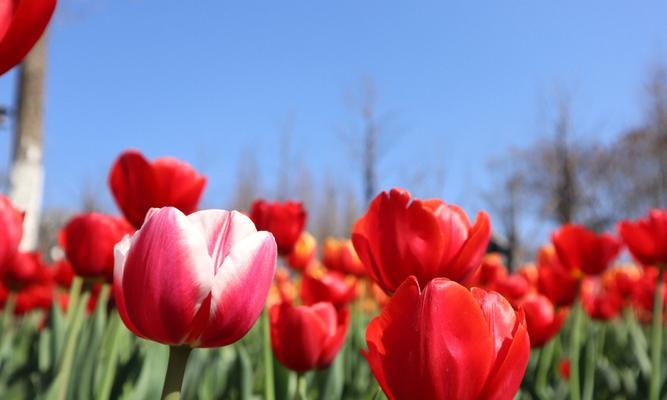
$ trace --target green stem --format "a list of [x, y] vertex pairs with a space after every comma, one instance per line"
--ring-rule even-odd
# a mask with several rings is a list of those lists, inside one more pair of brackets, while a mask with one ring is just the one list
[[655, 290], [651, 336], [651, 373], [649, 397], [650, 400], [658, 400], [660, 395], [662, 340], [663, 333], [662, 320], [663, 308], [664, 286], [663, 277], [664, 269], [661, 265]]
[[16, 298], [16, 292], [10, 291], [7, 298], [5, 303], [2, 321], [2, 332], [3, 334], [7, 331], [14, 313]]
[[122, 329], [122, 324], [118, 314], [114, 313], [111, 317], [111, 320], [109, 324], [109, 333], [111, 336], [111, 340], [108, 358], [105, 362], [104, 373], [103, 377], [101, 381], [100, 390], [98, 396], [98, 400], [106, 400], [110, 398], [111, 392], [116, 371], [119, 348], [119, 342], [118, 337]]
[[296, 398], [299, 400], [307, 400], [307, 392], [305, 374], [303, 373], [298, 373], [297, 376], [297, 387]]
[[584, 378], [583, 399], [586, 400], [592, 400], [594, 391], [595, 379], [595, 372], [597, 361], [597, 352], [598, 342], [597, 337], [602, 327], [592, 324], [591, 328], [593, 332], [586, 347], [586, 353]]
[[[69, 387], [69, 381], [78, 342], [79, 333], [83, 324], [84, 310], [85, 309], [89, 294], [85, 293], [81, 298], [80, 303], [77, 293], [77, 303], [75, 308], [73, 304], [68, 304], [68, 314], [72, 319], [68, 321], [68, 328], [67, 337], [61, 360], [59, 371], [55, 381], [56, 387], [56, 399], [63, 400], [67, 398], [67, 391]], [[72, 314], [69, 313], [72, 309]]]
[[265, 374], [264, 390], [265, 398], [267, 400], [275, 400], [274, 368], [273, 367], [273, 358], [270, 333], [270, 323], [268, 313], [268, 309], [265, 309], [262, 314], [263, 355], [263, 358]]
[[536, 389], [537, 393], [540, 398], [547, 399], [550, 397], [547, 393], [547, 377], [552, 364], [555, 346], [555, 340], [551, 339], [540, 351], [540, 354], [538, 367], [536, 381]]
[[581, 396], [580, 385], [580, 376], [579, 367], [581, 334], [583, 319], [583, 314], [580, 302], [577, 298], [573, 307], [573, 320], [570, 344], [570, 364], [571, 372], [569, 381], [570, 397], [571, 400], [580, 400]]
[[167, 370], [163, 387], [161, 399], [166, 400], [176, 400], [180, 399], [180, 394], [183, 380], [188, 359], [192, 349], [188, 346], [170, 346], [169, 351], [169, 357]]
[[83, 282], [82, 278], [78, 276], [75, 276], [70, 287], [70, 290], [68, 298], [68, 306], [66, 314], [66, 321], [69, 323], [72, 319], [74, 313], [77, 308]]

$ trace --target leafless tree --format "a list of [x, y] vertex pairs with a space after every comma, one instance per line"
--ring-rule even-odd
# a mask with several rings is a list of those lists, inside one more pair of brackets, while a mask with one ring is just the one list
[[343, 142], [347, 144], [349, 153], [355, 161], [360, 163], [361, 171], [363, 199], [367, 205], [378, 192], [379, 170], [379, 164], [391, 144], [391, 139], [395, 137], [397, 132], [395, 120], [397, 115], [392, 112], [378, 112], [378, 94], [373, 80], [367, 77], [363, 81], [360, 89], [348, 93], [346, 99], [349, 107], [356, 116], [357, 121], [346, 128], [340, 130]]

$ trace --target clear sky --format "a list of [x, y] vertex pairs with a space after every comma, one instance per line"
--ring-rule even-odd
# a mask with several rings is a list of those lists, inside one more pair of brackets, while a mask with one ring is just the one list
[[[124, 147], [140, 148], [150, 157], [170, 155], [189, 161], [210, 177], [204, 204], [213, 205], [227, 203], [235, 184], [236, 169], [245, 148], [255, 152], [269, 184], [279, 163], [277, 153], [284, 124], [293, 120], [293, 153], [320, 179], [325, 175], [359, 186], [358, 175], [350, 175], [350, 156], [337, 128], [353, 119], [344, 100], [345, 92], [358, 87], [364, 75], [374, 79], [379, 95], [379, 109], [395, 113], [397, 134], [382, 164], [382, 188], [411, 181], [412, 170], [445, 171], [443, 191], [431, 193], [473, 209], [480, 206], [477, 193], [487, 182], [487, 160], [545, 133], [544, 111], [560, 89], [570, 93], [578, 135], [596, 135], [607, 141], [620, 131], [640, 122], [643, 110], [642, 85], [652, 64], [667, 60], [667, 4], [663, 1], [622, 2], [596, 1], [519, 2], [501, 1], [477, 2], [304, 1], [136, 0], [62, 0], [50, 35], [46, 147], [46, 206], [77, 208], [85, 181], [106, 195], [106, 174], [113, 159]], [[14, 72], [0, 78], [0, 101], [6, 104], [13, 100]], [[6, 167], [10, 146], [9, 130], [0, 132], [0, 164]]]

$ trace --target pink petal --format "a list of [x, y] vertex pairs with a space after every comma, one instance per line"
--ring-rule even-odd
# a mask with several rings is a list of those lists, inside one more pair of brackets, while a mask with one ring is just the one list
[[192, 327], [195, 316], [211, 290], [214, 266], [207, 250], [207, 244], [203, 235], [179, 210], [171, 207], [165, 207], [154, 214], [134, 236], [122, 270], [121, 284], [128, 318], [143, 336], [166, 344], [182, 344]]
[[227, 345], [236, 341], [246, 334], [256, 321], [262, 311], [276, 268], [277, 249], [275, 240], [271, 234], [265, 231], [252, 234], [235, 244], [214, 277], [212, 292], [211, 310], [209, 322], [201, 337], [200, 342], [202, 347], [215, 347]]
[[248, 217], [236, 211], [214, 210], [204, 210], [189, 215], [188, 219], [201, 230], [208, 244], [208, 253], [213, 260], [216, 272], [230, 252], [233, 245], [239, 242], [243, 239], [257, 232], [255, 226]]

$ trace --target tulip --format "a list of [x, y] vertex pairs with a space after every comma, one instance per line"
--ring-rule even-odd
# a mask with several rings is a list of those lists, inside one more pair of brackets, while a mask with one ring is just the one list
[[633, 265], [623, 267], [610, 269], [602, 276], [606, 286], [611, 287], [613, 286], [619, 295], [626, 301], [631, 299], [635, 285], [641, 277], [642, 270]]
[[597, 234], [582, 226], [572, 224], [568, 224], [563, 226], [552, 235], [552, 240], [561, 264], [575, 277], [580, 278], [584, 275], [598, 275], [605, 271], [621, 250], [621, 243], [615, 238], [608, 234]]
[[557, 257], [553, 246], [548, 245], [543, 247], [539, 250], [538, 257], [538, 288], [539, 292], [547, 296], [554, 305], [559, 307], [572, 305], [579, 291], [579, 281], [566, 270], [560, 263]]
[[76, 216], [69, 221], [60, 234], [60, 242], [76, 274], [85, 278], [96, 278], [100, 277], [111, 281], [113, 276], [114, 260], [114, 246], [126, 235], [133, 231], [132, 227], [123, 219], [97, 213], [89, 213]]
[[56, 0], [3, 0], [0, 5], [0, 76], [21, 62], [42, 35], [48, 25], [56, 6]]
[[44, 263], [41, 256], [38, 252], [20, 252], [14, 257], [8, 267], [3, 278], [9, 289], [13, 291], [19, 291], [25, 288], [33, 285], [47, 283], [52, 280], [51, 273], [47, 266]]
[[508, 271], [503, 261], [502, 255], [498, 253], [489, 253], [483, 258], [479, 268], [470, 283], [470, 286], [474, 286], [483, 288], [487, 290], [495, 290], [497, 283], [506, 279], [508, 275]]
[[355, 250], [351, 240], [328, 238], [324, 241], [322, 263], [329, 269], [343, 273], [353, 275], [358, 277], [362, 277], [366, 275], [366, 270]]
[[189, 164], [170, 157], [159, 158], [150, 163], [138, 150], [127, 150], [120, 155], [113, 165], [109, 177], [109, 184], [116, 203], [128, 221], [136, 228], [141, 227], [145, 216], [149, 209], [169, 206], [177, 208], [186, 215], [195, 211], [206, 183], [206, 178], [198, 174]]
[[296, 372], [305, 372], [310, 370], [326, 368], [332, 363], [343, 345], [349, 324], [349, 313], [347, 309], [336, 310], [333, 304], [324, 302], [314, 304], [310, 306], [295, 306], [288, 302], [284, 302], [272, 306], [269, 311], [271, 343], [276, 359], [284, 366]]
[[659, 210], [655, 209], [650, 211], [647, 216], [634, 222], [626, 220], [621, 222], [618, 227], [619, 234], [628, 248], [633, 257], [642, 264], [646, 266], [652, 265], [661, 266], [667, 265], [667, 210]]
[[525, 313], [526, 322], [530, 338], [532, 348], [541, 348], [555, 336], [560, 330], [567, 316], [568, 311], [565, 307], [556, 311], [551, 301], [545, 296], [538, 294], [531, 294], [521, 301], [520, 306]]
[[13, 257], [17, 254], [22, 237], [23, 231], [23, 220], [24, 214], [16, 209], [10, 200], [5, 196], [0, 195], [0, 271], [4, 270], [11, 261]]
[[530, 353], [530, 343], [522, 311], [516, 313], [508, 302], [498, 294], [477, 288], [469, 290], [457, 283], [444, 278], [437, 278], [430, 281], [421, 292], [417, 277], [411, 276], [399, 287], [379, 317], [372, 320], [366, 331], [367, 352], [363, 352], [380, 386], [389, 399], [513, 399], [518, 390], [526, 369]]
[[667, 210], [660, 210], [654, 209], [649, 212], [648, 216], [635, 222], [624, 221], [619, 224], [619, 232], [633, 257], [645, 266], [654, 265], [658, 268], [657, 286], [654, 291], [651, 340], [651, 350], [652, 366], [649, 396], [650, 400], [657, 400], [659, 396], [661, 376], [662, 339], [665, 286], [663, 279], [665, 269], [667, 265]]
[[307, 215], [301, 202], [288, 201], [286, 202], [269, 202], [262, 200], [257, 200], [252, 203], [250, 217], [258, 229], [270, 231], [275, 238], [278, 248], [279, 255], [289, 255], [292, 251], [303, 231], [306, 223]]
[[317, 250], [317, 243], [315, 238], [307, 232], [303, 232], [297, 241], [292, 251], [287, 258], [288, 265], [296, 270], [301, 271], [305, 270], [311, 262], [313, 262], [315, 258]]
[[353, 229], [352, 239], [355, 249], [373, 280], [388, 293], [393, 293], [408, 276], [415, 276], [421, 286], [425, 286], [431, 279], [442, 277], [464, 283], [473, 277], [484, 255], [490, 239], [490, 223], [488, 215], [484, 212], [479, 213], [474, 224], [471, 224], [465, 212], [457, 206], [447, 204], [440, 200], [434, 199], [427, 200], [411, 199], [410, 193], [401, 189], [393, 189], [389, 192], [383, 192], [374, 199], [365, 215], [356, 222]]
[[528, 264], [522, 266], [518, 268], [517, 273], [525, 278], [531, 287], [537, 287], [539, 280], [539, 272], [537, 267], [533, 264]]
[[570, 379], [570, 362], [568, 359], [564, 359], [559, 362], [559, 372], [561, 377], [566, 381]]
[[514, 307], [527, 295], [533, 290], [524, 276], [518, 274], [514, 274], [496, 283], [496, 291], [506, 298]]
[[55, 283], [62, 288], [70, 288], [74, 279], [75, 275], [74, 270], [71, 264], [67, 259], [63, 258], [63, 259], [57, 261], [51, 265], [51, 272], [52, 278]]
[[54, 295], [54, 286], [49, 282], [42, 283], [31, 285], [16, 292], [16, 302], [14, 310], [14, 315], [24, 315], [36, 310], [48, 310], [52, 306]]
[[233, 343], [245, 335], [260, 315], [276, 269], [276, 251], [274, 238], [267, 232], [258, 232], [247, 217], [235, 211], [211, 210], [196, 212], [187, 217], [176, 208], [166, 207], [150, 211], [143, 226], [132, 236], [126, 236], [116, 247], [116, 262], [114, 272], [114, 293], [120, 315], [126, 326], [138, 336], [170, 345], [187, 345], [193, 347], [217, 347]]
[[315, 266], [305, 271], [301, 284], [301, 296], [304, 303], [310, 305], [321, 302], [330, 302], [337, 308], [341, 308], [353, 301], [356, 296], [356, 283], [354, 278], [348, 278], [344, 275], [335, 271], [324, 271]]
[[583, 308], [592, 319], [603, 321], [608, 321], [613, 319], [618, 316], [623, 306], [623, 299], [616, 289], [610, 286], [605, 286], [601, 280], [596, 278], [585, 278], [582, 283], [581, 290], [581, 298]]

